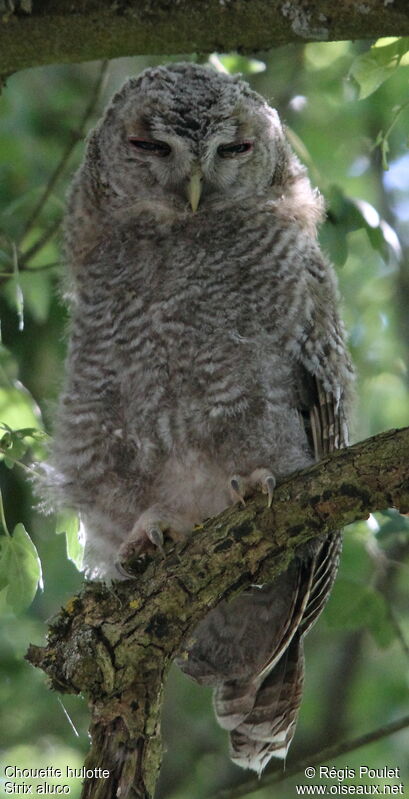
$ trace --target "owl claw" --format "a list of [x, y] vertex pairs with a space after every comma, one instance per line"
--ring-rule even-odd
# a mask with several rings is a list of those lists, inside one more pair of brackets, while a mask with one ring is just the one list
[[269, 475], [265, 480], [265, 485], [267, 490], [266, 492], [268, 496], [267, 507], [270, 508], [272, 503], [273, 495], [276, 484], [276, 481], [273, 475]]
[[163, 558], [165, 557], [164, 544], [164, 536], [162, 530], [158, 527], [152, 527], [146, 531], [146, 534], [151, 543], [155, 545], [160, 552]]
[[124, 543], [120, 548], [116, 562], [116, 570], [124, 577], [129, 577], [133, 573], [127, 569], [127, 562], [134, 559], [143, 557], [149, 550], [146, 545], [148, 540], [160, 553], [162, 558], [166, 557], [163, 545], [164, 541], [164, 537], [162, 531], [158, 528], [149, 528], [145, 533], [145, 546], [143, 540], [131, 540]]
[[255, 486], [260, 486], [263, 493], [267, 494], [267, 507], [270, 508], [272, 503], [273, 495], [276, 484], [276, 480], [273, 474], [268, 470], [264, 468], [255, 469], [250, 476], [250, 483]]
[[240, 475], [234, 475], [230, 480], [230, 485], [231, 489], [232, 497], [235, 501], [239, 500], [244, 507], [246, 505], [244, 497], [245, 492], [246, 488], [245, 482]]
[[120, 559], [115, 560], [115, 567], [117, 571], [120, 576], [126, 579], [129, 579], [132, 575], [132, 573], [126, 569]]
[[261, 488], [262, 492], [267, 494], [267, 507], [271, 508], [274, 491], [276, 484], [276, 480], [273, 474], [267, 468], [256, 468], [247, 478], [237, 473], [230, 478], [230, 489], [232, 498], [234, 502], [240, 501], [245, 507], [245, 497], [253, 493], [256, 488]]
[[119, 562], [124, 564], [125, 570], [127, 561], [154, 554], [159, 551], [162, 558], [166, 557], [164, 543], [168, 538], [172, 541], [177, 542], [184, 538], [185, 534], [183, 528], [186, 524], [183, 519], [160, 508], [153, 506], [139, 516], [134, 525], [128, 539], [123, 542], [119, 549], [118, 558]]

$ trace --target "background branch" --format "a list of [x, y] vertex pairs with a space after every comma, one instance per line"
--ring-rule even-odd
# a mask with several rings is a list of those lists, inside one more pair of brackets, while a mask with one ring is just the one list
[[[355, 686], [361, 670], [364, 665], [365, 642], [369, 632], [365, 626], [348, 633], [344, 639], [340, 639], [339, 644], [338, 657], [333, 660], [328, 684], [324, 690], [327, 698], [323, 705], [327, 710], [317, 742], [322, 741], [330, 744], [343, 738], [349, 726], [350, 698], [354, 693]], [[409, 648], [394, 608], [394, 594], [399, 573], [409, 554], [409, 539], [395, 540], [383, 550], [377, 549], [372, 554], [376, 569], [374, 583], [374, 588], [384, 597], [388, 610], [389, 618], [402, 649], [409, 661]]]
[[[72, 154], [76, 146], [84, 137], [88, 124], [96, 109], [103, 90], [109, 67], [109, 62], [105, 60], [100, 64], [94, 85], [91, 90], [90, 97], [75, 129], [73, 129], [63, 150], [60, 158], [29, 215], [18, 238], [18, 245], [10, 242], [16, 261], [16, 272], [30, 271], [30, 263], [59, 231], [62, 223], [62, 215], [58, 216], [45, 226], [34, 242], [24, 251], [21, 247], [27, 235], [35, 226], [42, 215], [55, 186], [66, 170]], [[0, 285], [10, 277], [15, 277], [15, 273], [11, 269], [10, 272], [5, 271], [0, 274]], [[34, 267], [35, 271], [45, 270], [59, 265], [58, 261]], [[11, 264], [14, 259], [10, 256]]]
[[11, 9], [0, 16], [0, 74], [7, 74], [16, 70], [46, 63], [91, 60], [141, 54], [230, 52], [255, 52], [293, 41], [330, 41], [348, 39], [366, 39], [381, 36], [401, 36], [409, 34], [409, 8], [405, 1], [366, 0], [365, 4], [342, 0], [335, 4], [330, 0], [292, 0], [285, 2], [266, 0], [178, 0], [98, 0], [83, 0], [80, 4], [68, 0], [33, 0], [31, 11], [28, 1], [23, 6], [15, 0], [5, 6]]
[[265, 583], [287, 567], [302, 543], [369, 515], [371, 511], [393, 506], [404, 512], [409, 511], [409, 428], [383, 433], [335, 454], [312, 467], [285, 480], [276, 490], [272, 509], [267, 509], [265, 497], [258, 496], [244, 508], [232, 507], [208, 522], [192, 536], [172, 549], [164, 561], [157, 557], [135, 564], [136, 579], [117, 584], [111, 589], [101, 584], [86, 584], [82, 592], [71, 601], [51, 625], [47, 648], [31, 646], [26, 658], [49, 675], [54, 688], [64, 692], [83, 693], [88, 698], [92, 713], [91, 733], [93, 744], [86, 762], [86, 768], [102, 768], [110, 770], [110, 780], [86, 779], [82, 797], [109, 799], [115, 795], [145, 799], [152, 796], [161, 760], [159, 728], [163, 686], [170, 664], [185, 638], [205, 614], [221, 600], [230, 598], [252, 584]]
[[[21, 236], [21, 240], [25, 237], [36, 221], [41, 213], [46, 203], [58, 180], [63, 173], [67, 165], [71, 155], [77, 143], [82, 140], [88, 123], [96, 108], [104, 85], [108, 70], [109, 62], [104, 60], [101, 64], [95, 83], [88, 102], [76, 129], [71, 131], [71, 135], [62, 154], [60, 159], [50, 177], [41, 195], [29, 216], [25, 224]], [[22, 261], [27, 262], [33, 253], [35, 245], [23, 256]], [[35, 252], [39, 251], [37, 246]]]
[[[231, 789], [222, 790], [212, 797], [212, 799], [236, 799], [266, 788], [270, 786], [284, 781], [302, 772], [308, 767], [314, 767], [319, 765], [386, 737], [403, 729], [409, 727], [409, 715], [408, 715], [380, 727], [368, 733], [351, 740], [332, 745], [313, 753], [309, 756], [298, 761], [283, 770], [277, 770], [260, 778], [248, 780]], [[303, 782], [313, 784], [314, 780], [310, 777], [307, 781], [304, 777]]]

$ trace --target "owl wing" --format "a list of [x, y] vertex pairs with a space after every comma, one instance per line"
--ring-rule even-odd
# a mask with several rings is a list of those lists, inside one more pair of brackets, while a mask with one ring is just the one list
[[[215, 708], [220, 723], [226, 727], [226, 714], [238, 720], [240, 708], [244, 711], [252, 702], [252, 707], [230, 733], [230, 753], [233, 760], [238, 765], [261, 772], [272, 757], [285, 758], [294, 733], [301, 701], [304, 673], [303, 636], [309, 631], [324, 607], [337, 573], [342, 542], [341, 533], [337, 531], [331, 534], [297, 565], [296, 601], [288, 609], [290, 614], [283, 619], [283, 633], [278, 639], [272, 656], [257, 676], [243, 685], [223, 683], [215, 691]], [[304, 371], [300, 376], [300, 412], [304, 420], [306, 431], [317, 460], [336, 449], [347, 445], [348, 435], [344, 407], [340, 396], [325, 389], [320, 379]], [[281, 588], [276, 580], [271, 586], [271, 613], [274, 617], [276, 603], [273, 595]], [[279, 576], [282, 582], [287, 572]]]
[[[271, 584], [245, 592], [232, 602], [219, 604], [199, 625], [194, 634], [195, 641], [186, 658], [177, 660], [183, 671], [198, 681], [214, 686], [214, 707], [219, 724], [230, 732], [230, 756], [237, 765], [261, 772], [272, 757], [285, 758], [294, 734], [302, 695], [304, 674], [303, 637], [316, 621], [326, 602], [336, 575], [341, 547], [341, 534], [335, 531], [322, 542], [307, 546], [304, 556], [294, 559], [287, 570], [279, 575]], [[343, 398], [338, 391], [332, 392], [325, 388], [322, 381], [300, 366], [298, 409], [304, 421], [307, 434], [317, 458], [347, 444], [347, 429]]]
[[[199, 681], [215, 685], [214, 704], [219, 724], [230, 731], [230, 754], [236, 764], [260, 773], [272, 757], [285, 758], [294, 733], [301, 700], [304, 675], [303, 637], [315, 622], [324, 606], [336, 575], [341, 547], [341, 533], [335, 532], [322, 541], [307, 544], [299, 558], [294, 559], [287, 570], [262, 589], [253, 588], [230, 603], [222, 603], [206, 617], [196, 630], [196, 641], [185, 661], [179, 663], [184, 671]], [[336, 449], [346, 445], [348, 439], [346, 419], [349, 387], [352, 371], [344, 344], [342, 326], [335, 311], [335, 292], [331, 277], [323, 266], [316, 248], [311, 257], [309, 296], [314, 298], [313, 312], [305, 326], [292, 324], [300, 337], [298, 341], [289, 334], [293, 357], [298, 364], [296, 378], [296, 407], [304, 423], [311, 449], [317, 460]]]
[[[338, 449], [348, 446], [348, 429], [343, 399], [339, 391], [335, 394], [326, 390], [319, 378], [315, 376], [310, 379], [310, 391], [309, 424], [306, 425], [307, 435], [310, 435], [314, 453], [317, 461]], [[312, 579], [308, 599], [299, 629], [302, 635], [309, 631], [325, 605], [337, 573], [342, 543], [341, 531], [336, 531], [328, 536], [321, 544], [312, 564]], [[303, 382], [304, 386], [308, 383], [307, 379]]]
[[[236, 693], [246, 695], [253, 694], [253, 707], [230, 734], [231, 758], [239, 765], [261, 773], [273, 755], [284, 759], [294, 734], [301, 700], [304, 675], [303, 637], [311, 628], [324, 608], [337, 573], [342, 542], [341, 532], [337, 530], [317, 545], [307, 545], [305, 558], [298, 563], [299, 576], [297, 604], [285, 620], [286, 635], [277, 641], [273, 655], [260, 673]], [[334, 286], [313, 258], [310, 275], [311, 281], [327, 282], [323, 292], [311, 285], [310, 290], [316, 299], [314, 313], [299, 343], [298, 404], [311, 448], [318, 460], [337, 449], [348, 446], [347, 410], [353, 371], [345, 348], [342, 325], [336, 313]], [[227, 707], [233, 708], [233, 702], [225, 703], [227, 683], [218, 687], [215, 698], [216, 713], [223, 715]], [[271, 595], [271, 613], [274, 618], [276, 602]], [[280, 589], [276, 580], [271, 587], [273, 592]]]
[[317, 460], [338, 449], [348, 446], [348, 430], [345, 413], [340, 391], [335, 394], [325, 390], [320, 378], [314, 377], [309, 379], [311, 387], [310, 392], [312, 402], [309, 403], [310, 431], [314, 453]]
[[[245, 592], [232, 602], [219, 604], [199, 625], [195, 632], [195, 641], [186, 658], [177, 662], [184, 671], [199, 682], [214, 685], [214, 707], [219, 724], [230, 732], [230, 755], [237, 765], [261, 772], [273, 756], [284, 759], [294, 734], [301, 700], [304, 674], [303, 638], [318, 617], [325, 604], [336, 575], [341, 547], [341, 535], [337, 531], [313, 546], [307, 545], [305, 556], [296, 559], [271, 584]], [[298, 407], [317, 459], [347, 443], [347, 431], [342, 398], [325, 389], [321, 380], [300, 366]]]

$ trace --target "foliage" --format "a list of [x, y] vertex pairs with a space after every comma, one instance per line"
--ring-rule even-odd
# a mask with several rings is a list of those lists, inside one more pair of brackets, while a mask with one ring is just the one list
[[409, 37], [403, 37], [401, 38], [396, 37], [389, 39], [380, 39], [366, 52], [357, 57], [354, 61], [350, 70], [350, 74], [355, 80], [358, 85], [359, 95], [359, 99], [364, 99], [377, 90], [381, 84], [391, 76], [395, 70], [401, 66], [405, 66], [409, 65]]
[[[5, 760], [24, 767], [52, 762], [78, 767], [87, 748], [87, 715], [80, 698], [63, 699], [80, 735], [75, 737], [56, 698], [48, 693], [41, 679], [22, 659], [30, 639], [41, 640], [45, 619], [77, 589], [81, 578], [67, 558], [61, 532], [66, 532], [68, 557], [80, 566], [76, 519], [69, 515], [55, 520], [37, 511], [29, 471], [44, 456], [56, 398], [61, 387], [67, 316], [60, 281], [61, 218], [67, 184], [82, 155], [78, 140], [95, 120], [103, 104], [126, 76], [162, 58], [138, 58], [113, 61], [104, 88], [105, 67], [97, 64], [40, 68], [12, 76], [1, 98], [0, 161], [2, 204], [0, 219], [0, 304], [3, 343], [0, 349], [0, 463], [4, 509], [0, 539], [0, 601], [11, 611], [22, 613], [17, 621], [8, 615], [3, 628], [0, 669], [7, 678], [0, 690], [0, 700], [10, 721], [5, 727]], [[293, 143], [327, 201], [327, 219], [322, 231], [322, 244], [337, 267], [350, 346], [358, 374], [355, 439], [408, 422], [408, 375], [409, 329], [407, 323], [409, 279], [407, 221], [409, 217], [409, 197], [400, 176], [409, 167], [407, 81], [408, 39], [377, 42], [372, 48], [347, 42], [291, 45], [253, 59], [223, 54], [213, 64], [230, 71], [243, 71], [253, 86], [278, 107], [288, 126]], [[408, 522], [392, 511], [348, 529], [339, 581], [322, 619], [307, 643], [308, 681], [293, 753], [314, 749], [329, 737], [362, 732], [401, 713], [407, 694], [405, 679], [409, 625], [404, 611], [407, 592]], [[189, 683], [175, 670], [169, 687], [163, 725], [169, 748], [158, 796], [201, 799], [238, 780], [237, 771], [228, 763], [224, 733], [213, 723], [208, 692]], [[404, 732], [337, 763], [355, 768], [362, 764], [401, 766], [404, 782], [405, 746]], [[45, 589], [25, 613], [40, 581], [39, 557], [43, 565]], [[294, 782], [277, 786], [277, 796], [294, 796]], [[351, 648], [352, 662], [345, 665], [345, 650]], [[79, 781], [75, 782], [71, 796], [79, 796]], [[258, 794], [262, 799], [273, 796], [270, 790]]]
[[19, 523], [15, 528], [12, 536], [8, 533], [2, 536], [0, 543], [0, 609], [11, 610], [17, 614], [30, 605], [36, 593], [38, 586], [42, 584], [41, 573], [41, 567], [36, 548], [33, 543], [23, 525]]
[[[350, 71], [350, 76], [356, 83], [358, 87], [358, 95], [362, 100], [375, 92], [383, 82], [387, 80], [395, 70], [402, 66], [409, 66], [409, 37], [397, 37], [388, 39], [379, 39], [369, 51], [357, 57], [352, 64]], [[379, 146], [382, 153], [382, 163], [384, 169], [388, 169], [389, 137], [402, 112], [409, 107], [409, 99], [394, 106], [387, 129], [379, 131], [374, 142], [374, 147]]]

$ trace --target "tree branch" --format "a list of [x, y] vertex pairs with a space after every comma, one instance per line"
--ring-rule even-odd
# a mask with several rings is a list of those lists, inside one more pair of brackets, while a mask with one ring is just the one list
[[[302, 772], [308, 768], [315, 767], [343, 755], [409, 727], [409, 714], [397, 720], [382, 726], [368, 733], [351, 740], [332, 745], [313, 753], [309, 756], [296, 762], [284, 771], [280, 768], [269, 774], [265, 774], [262, 778], [248, 780], [233, 788], [223, 790], [212, 796], [212, 799], [238, 799], [247, 795], [255, 793], [260, 790], [264, 790], [272, 785], [286, 780]], [[308, 781], [312, 784], [311, 772]]]
[[[71, 134], [59, 161], [49, 179], [35, 206], [31, 212], [24, 226], [20, 239], [20, 241], [27, 235], [40, 215], [47, 201], [60, 177], [63, 173], [74, 150], [77, 143], [83, 139], [86, 127], [96, 108], [104, 85], [108, 69], [108, 61], [104, 60], [101, 64], [93, 89], [86, 107], [79, 121], [77, 128], [71, 131]], [[23, 256], [24, 264], [28, 259], [28, 253]], [[32, 245], [29, 252], [34, 250], [35, 245]]]
[[228, 0], [109, 0], [85, 0], [75, 3], [70, 0], [35, 0], [31, 3], [26, 0], [10, 0], [0, 3], [0, 74], [5, 74], [27, 67], [56, 62], [71, 62], [143, 54], [150, 54], [227, 51], [253, 52], [295, 41], [365, 39], [381, 36], [409, 35], [409, 10], [406, 0], [365, 0], [365, 4], [342, 0], [335, 4], [330, 0]]
[[277, 487], [271, 509], [267, 508], [265, 497], [258, 496], [244, 508], [231, 507], [196, 530], [192, 536], [170, 550], [165, 560], [156, 557], [134, 564], [137, 579], [117, 584], [111, 589], [101, 584], [88, 583], [51, 624], [47, 647], [30, 647], [26, 658], [47, 673], [54, 688], [64, 692], [84, 693], [90, 703], [92, 747], [86, 762], [86, 769], [107, 769], [110, 773], [106, 780], [91, 775], [84, 783], [83, 799], [109, 799], [113, 796], [149, 799], [152, 795], [161, 760], [159, 725], [163, 685], [171, 662], [185, 638], [212, 607], [222, 600], [230, 598], [252, 584], [266, 583], [288, 566], [302, 543], [368, 516], [370, 512], [392, 506], [403, 512], [409, 512], [409, 428], [383, 433], [333, 455], [310, 468], [289, 477]]

